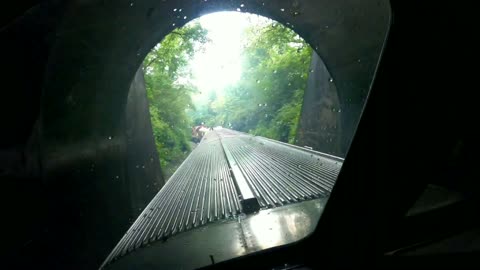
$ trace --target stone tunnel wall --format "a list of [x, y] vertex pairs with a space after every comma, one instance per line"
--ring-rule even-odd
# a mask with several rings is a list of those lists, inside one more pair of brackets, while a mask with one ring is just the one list
[[165, 183], [160, 166], [158, 154], [156, 149], [150, 117], [148, 100], [142, 68], [139, 68], [135, 75], [131, 85], [127, 100], [126, 113], [126, 145], [127, 149], [126, 168], [126, 172], [125, 176], [128, 180], [132, 212], [138, 215], [160, 189]]
[[314, 70], [308, 78], [307, 87], [304, 94], [304, 99], [297, 137], [297, 145], [311, 147], [315, 150], [334, 155], [344, 157], [345, 153], [340, 148], [342, 138], [340, 123], [341, 111], [336, 87], [324, 63], [317, 54], [313, 52], [310, 70]]

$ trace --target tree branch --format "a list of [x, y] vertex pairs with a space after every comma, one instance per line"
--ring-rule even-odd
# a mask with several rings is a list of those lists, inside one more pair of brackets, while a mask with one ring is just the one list
[[172, 32], [169, 33], [171, 34], [175, 34], [176, 35], [183, 36], [185, 35], [181, 33], [176, 31], [172, 31]]
[[[155, 57], [151, 59], [148, 63], [148, 65], [147, 63], [144, 67], [145, 70], [147, 68], [157, 60], [159, 59], [159, 57]], [[181, 33], [176, 31], [173, 31], [169, 34], [179, 35], [177, 36], [183, 36], [181, 37], [185, 36], [185, 35]]]
[[155, 57], [149, 61], [148, 64], [147, 63], [144, 67], [145, 71], [146, 69], [147, 68], [157, 60], [158, 60], [158, 57]]

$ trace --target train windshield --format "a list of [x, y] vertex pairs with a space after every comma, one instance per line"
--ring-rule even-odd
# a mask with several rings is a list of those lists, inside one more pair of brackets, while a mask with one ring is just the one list
[[[179, 268], [196, 268], [224, 261], [258, 251], [292, 243], [307, 237], [314, 231], [340, 171], [361, 114], [381, 51], [388, 23], [379, 28], [374, 44], [356, 44], [363, 48], [352, 49], [345, 43], [343, 52], [331, 46], [329, 39], [338, 39], [345, 22], [340, 20], [325, 24], [311, 34], [319, 36], [325, 44], [312, 43], [315, 39], [305, 40], [297, 30], [303, 23], [293, 24], [294, 19], [281, 22], [249, 12], [244, 3], [233, 10], [209, 13], [186, 23], [188, 17], [180, 7], [172, 9], [174, 19], [170, 24], [170, 32], [147, 53], [130, 86], [129, 103], [138, 94], [146, 96], [150, 121], [146, 130], [151, 134], [156, 150], [150, 161], [159, 173], [150, 187], [156, 193], [150, 203], [138, 207], [138, 217], [102, 265], [107, 269], [138, 268], [151, 265]], [[280, 10], [279, 13], [298, 18], [305, 9], [298, 6]]]

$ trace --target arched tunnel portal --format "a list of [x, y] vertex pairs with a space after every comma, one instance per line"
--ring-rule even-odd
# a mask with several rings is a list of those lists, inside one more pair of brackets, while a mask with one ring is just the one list
[[[149, 135], [138, 140], [138, 129], [148, 127], [148, 113], [134, 106], [129, 109], [128, 103], [132, 81], [139, 80], [135, 75], [144, 58], [153, 46], [176, 27], [180, 27], [192, 19], [217, 11], [234, 11], [243, 3], [242, 11], [269, 17], [292, 28], [309, 43], [319, 56], [312, 65], [322, 82], [309, 82], [311, 86], [305, 94], [313, 98], [305, 101], [300, 126], [304, 144], [317, 147], [336, 155], [345, 156], [370, 88], [389, 23], [389, 7], [387, 1], [375, 0], [362, 1], [344, 0], [286, 0], [268, 1], [246, 0], [241, 1], [199, 0], [190, 1], [150, 0], [125, 1], [77, 0], [64, 3], [50, 1], [30, 10], [22, 19], [2, 31], [14, 31], [18, 25], [28, 25], [29, 16], [40, 19], [48, 31], [40, 32], [39, 36], [49, 41], [42, 50], [46, 65], [40, 84], [22, 86], [34, 90], [39, 110], [32, 113], [32, 125], [27, 128], [28, 140], [16, 144], [26, 158], [21, 162], [25, 171], [39, 181], [46, 193], [44, 200], [50, 205], [48, 215], [54, 222], [51, 230], [56, 230], [56, 244], [52, 248], [61, 254], [66, 262], [92, 267], [98, 266], [128, 227], [129, 220], [138, 214], [137, 205], [146, 204], [164, 183], [159, 172], [158, 161]], [[332, 124], [327, 127], [331, 146], [317, 144], [313, 138], [319, 135], [319, 122], [327, 111]], [[322, 103], [318, 100], [330, 95], [336, 96], [331, 103]], [[41, 15], [46, 7], [55, 11], [51, 17]], [[134, 105], [146, 97], [141, 96], [130, 96]], [[176, 8], [182, 8], [181, 18], [171, 11]], [[90, 259], [86, 261], [79, 255], [88, 251]], [[11, 40], [12, 44], [23, 42], [21, 38]], [[133, 117], [127, 111], [134, 111], [138, 113]], [[131, 173], [137, 169], [145, 171], [141, 173]], [[132, 121], [141, 124], [131, 126]]]

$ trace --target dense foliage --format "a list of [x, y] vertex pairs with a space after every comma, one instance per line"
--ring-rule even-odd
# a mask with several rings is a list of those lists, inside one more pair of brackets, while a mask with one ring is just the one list
[[197, 22], [175, 30], [164, 38], [162, 42], [155, 46], [145, 59], [143, 65], [150, 112], [154, 136], [162, 168], [167, 177], [172, 174], [176, 167], [183, 161], [190, 151], [190, 132], [191, 120], [186, 113], [186, 109], [193, 106], [191, 96], [197, 89], [186, 80], [192, 75], [187, 68], [188, 62], [193, 56], [196, 51], [201, 49], [202, 44], [207, 42], [207, 32]]

